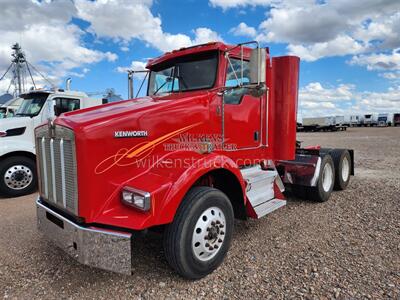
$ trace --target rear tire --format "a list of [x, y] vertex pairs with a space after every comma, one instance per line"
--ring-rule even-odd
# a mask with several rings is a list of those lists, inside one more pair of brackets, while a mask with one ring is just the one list
[[208, 187], [193, 187], [184, 198], [176, 214], [173, 222], [167, 226], [164, 235], [164, 247], [166, 258], [171, 267], [177, 271], [182, 277], [189, 279], [199, 279], [214, 271], [222, 262], [230, 246], [233, 230], [234, 213], [231, 203], [225, 194], [216, 189]]
[[34, 161], [30, 158], [23, 156], [15, 156], [6, 158], [0, 162], [0, 194], [9, 197], [16, 197], [24, 195], [29, 194], [35, 191], [37, 187], [37, 182], [36, 165]]
[[315, 201], [320, 202], [324, 202], [328, 200], [332, 192], [334, 184], [335, 170], [333, 161], [330, 155], [327, 154], [322, 157], [321, 162], [319, 176], [317, 184], [315, 187], [307, 187], [307, 193], [308, 197]]
[[334, 190], [345, 190], [348, 185], [350, 181], [350, 177], [351, 173], [352, 163], [350, 154], [348, 150], [334, 149], [329, 152], [334, 162], [335, 170], [335, 177]]

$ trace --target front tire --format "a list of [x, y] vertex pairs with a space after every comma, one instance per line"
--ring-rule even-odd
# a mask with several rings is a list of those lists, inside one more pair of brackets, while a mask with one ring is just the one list
[[37, 184], [36, 165], [33, 159], [23, 156], [15, 156], [6, 158], [0, 162], [0, 191], [1, 195], [9, 197], [16, 197], [32, 193], [36, 190]]
[[214, 271], [222, 262], [230, 246], [233, 232], [234, 218], [233, 208], [227, 196], [219, 190], [209, 187], [193, 187], [184, 198], [181, 205], [178, 209], [173, 222], [167, 226], [164, 235], [164, 247], [166, 258], [171, 267], [177, 271], [183, 277], [189, 279], [199, 279]]

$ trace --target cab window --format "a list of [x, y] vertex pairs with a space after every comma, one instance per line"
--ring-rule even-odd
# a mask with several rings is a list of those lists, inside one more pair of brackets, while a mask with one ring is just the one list
[[63, 113], [75, 110], [80, 109], [80, 101], [79, 99], [63, 98], [56, 98], [55, 100], [55, 104], [54, 111], [56, 116], [58, 116]]
[[[226, 77], [225, 86], [228, 87], [233, 87], [237, 86], [241, 84], [245, 85], [250, 83], [250, 76], [249, 61], [243, 61], [243, 79], [241, 74], [242, 63], [240, 59], [229, 58], [231, 63], [228, 62], [226, 73]], [[236, 88], [238, 89], [228, 90], [224, 96], [224, 100], [226, 104], [239, 104], [245, 92], [245, 88]]]

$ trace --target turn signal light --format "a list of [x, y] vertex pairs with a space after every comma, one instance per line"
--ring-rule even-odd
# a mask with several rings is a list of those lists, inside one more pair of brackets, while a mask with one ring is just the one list
[[151, 198], [151, 194], [148, 192], [143, 191], [139, 190], [129, 187], [124, 187], [122, 191], [121, 200], [124, 204], [134, 207], [142, 211], [148, 211], [150, 208]]

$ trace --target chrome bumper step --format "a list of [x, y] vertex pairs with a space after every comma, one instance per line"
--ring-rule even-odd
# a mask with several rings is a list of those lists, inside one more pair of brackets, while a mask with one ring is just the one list
[[286, 200], [276, 199], [273, 199], [266, 201], [255, 207], [254, 208], [255, 211], [258, 217], [259, 218], [260, 218], [270, 213], [271, 213], [277, 209], [286, 205]]

